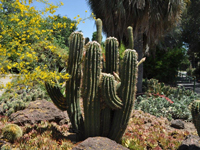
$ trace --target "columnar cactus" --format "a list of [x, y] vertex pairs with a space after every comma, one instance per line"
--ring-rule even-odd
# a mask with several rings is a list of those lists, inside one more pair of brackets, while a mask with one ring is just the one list
[[57, 107], [62, 110], [67, 110], [70, 120], [72, 124], [72, 128], [74, 129], [76, 133], [82, 137], [84, 133], [83, 119], [80, 107], [80, 100], [79, 102], [80, 96], [81, 73], [82, 69], [81, 62], [83, 54], [83, 50], [84, 42], [83, 34], [79, 32], [75, 32], [70, 35], [69, 40], [69, 49], [70, 49], [69, 53], [68, 66], [67, 71], [71, 76], [71, 77], [66, 83], [66, 97], [64, 97], [59, 88], [55, 86], [53, 88], [49, 83], [45, 83], [47, 91], [49, 94], [52, 100]]
[[[99, 43], [95, 41], [87, 43], [85, 47], [85, 52], [83, 62], [82, 88], [80, 83], [82, 70], [81, 66], [83, 51], [83, 38], [82, 33], [76, 32], [71, 34], [69, 39], [70, 43], [70, 47], [68, 67], [67, 71], [72, 77], [66, 82], [66, 97], [63, 96], [58, 87], [46, 83], [46, 88], [55, 105], [62, 110], [67, 110], [72, 126], [75, 130], [78, 136], [78, 141], [88, 137], [99, 136], [105, 136], [119, 142], [128, 124], [134, 102], [136, 90], [136, 82], [138, 66], [136, 50], [130, 49], [126, 49], [120, 73], [119, 75], [119, 63], [118, 42], [116, 38], [112, 37], [107, 38], [106, 43], [106, 73], [102, 73], [102, 58], [101, 47]], [[80, 97], [80, 91], [83, 97], [84, 117], [84, 121], [79, 104]]]
[[97, 32], [97, 36], [96, 39], [97, 37], [96, 41], [100, 44], [101, 44], [102, 38], [102, 20], [98, 18], [96, 21]]
[[198, 135], [200, 136], [200, 100], [195, 100], [193, 103], [192, 101], [191, 108], [192, 117], [194, 125], [197, 130]]
[[98, 90], [98, 86], [101, 72], [101, 51], [100, 44], [95, 41], [91, 42], [89, 42], [86, 46], [86, 50], [85, 57], [83, 75], [83, 100], [85, 119], [85, 137], [94, 136], [98, 136], [100, 133], [100, 101], [97, 94]]
[[128, 33], [129, 45], [129, 49], [133, 49], [134, 47], [134, 41], [133, 43], [134, 39], [133, 34], [133, 30], [131, 26], [130, 25], [127, 29]]
[[105, 53], [106, 63], [106, 73], [111, 73], [112, 75], [113, 71], [117, 73], [120, 73], [118, 72], [119, 70], [119, 52], [118, 48], [119, 44], [116, 38], [112, 37], [110, 37], [106, 39], [105, 46], [106, 51], [105, 49], [105, 51], [106, 55]]

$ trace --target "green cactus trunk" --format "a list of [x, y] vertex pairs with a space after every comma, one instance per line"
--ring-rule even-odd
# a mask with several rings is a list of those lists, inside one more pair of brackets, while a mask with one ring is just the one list
[[80, 91], [81, 71], [81, 62], [83, 53], [83, 49], [84, 41], [83, 34], [79, 32], [75, 32], [70, 35], [69, 40], [70, 41], [69, 46], [70, 44], [69, 51], [69, 55], [67, 72], [71, 75], [70, 79], [66, 82], [66, 97], [64, 97], [59, 88], [55, 86], [53, 88], [49, 83], [45, 83], [47, 91], [55, 105], [60, 109], [63, 110], [67, 110], [68, 115], [72, 124], [72, 128], [73, 128], [75, 133], [77, 133], [77, 140], [83, 139], [84, 131], [84, 124], [82, 114], [81, 112], [79, 98], [80, 100]]
[[105, 51], [106, 56], [105, 54], [106, 62], [106, 73], [110, 73], [113, 74], [113, 72], [116, 72], [118, 75], [119, 71], [119, 53], [118, 48], [119, 44], [116, 38], [112, 37], [110, 37], [106, 39], [105, 46], [106, 50]]
[[134, 48], [134, 43], [133, 30], [131, 26], [130, 25], [127, 29], [129, 42], [129, 47], [127, 48], [132, 49]]
[[118, 142], [122, 139], [121, 138], [123, 135], [128, 124], [129, 119], [130, 117], [134, 102], [136, 90], [137, 74], [137, 54], [135, 50], [131, 50], [129, 49], [125, 51], [125, 55], [123, 59], [122, 71], [121, 80], [120, 92], [120, 96], [123, 102], [123, 104], [122, 109], [118, 110], [117, 109], [114, 113], [113, 123], [108, 137]]
[[91, 137], [100, 135], [100, 104], [99, 97], [97, 94], [98, 90], [98, 86], [100, 78], [101, 70], [101, 51], [100, 44], [99, 44], [95, 41], [91, 42], [89, 42], [86, 46], [86, 50], [84, 66], [83, 75], [83, 103], [84, 107], [85, 123], [85, 138], [91, 136]]
[[97, 38], [96, 40], [100, 45], [102, 41], [102, 20], [98, 18], [96, 21], [97, 31]]
[[192, 103], [191, 108], [192, 120], [196, 129], [197, 129], [198, 136], [200, 136], [200, 100], [196, 100]]

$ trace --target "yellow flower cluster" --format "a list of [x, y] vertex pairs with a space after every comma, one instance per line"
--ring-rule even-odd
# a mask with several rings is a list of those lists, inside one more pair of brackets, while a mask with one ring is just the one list
[[[0, 31], [0, 75], [6, 74], [10, 72], [10, 69], [15, 68], [20, 71], [19, 76], [19, 82], [25, 84], [31, 85], [35, 81], [42, 83], [48, 80], [59, 79], [63, 78], [64, 79], [68, 79], [69, 74], [63, 74], [56, 72], [49, 71], [46, 66], [39, 66], [30, 72], [28, 66], [33, 62], [39, 61], [32, 45], [33, 43], [38, 42], [46, 41], [46, 40], [50, 41], [54, 40], [52, 34], [53, 30], [41, 28], [44, 23], [45, 25], [45, 19], [41, 15], [41, 11], [36, 10], [35, 7], [31, 6], [32, 0], [17, 0], [10, 4], [15, 12], [7, 14], [3, 12], [3, 3], [7, 1], [3, 0], [0, 0], [0, 7], [1, 17], [4, 18], [0, 23], [1, 28]], [[48, 6], [45, 10], [45, 13], [53, 14], [59, 6], [54, 5], [49, 3], [45, 0], [36, 0], [44, 3]], [[67, 27], [66, 23], [60, 24], [62, 23], [53, 24], [55, 29], [61, 28], [65, 28]], [[56, 46], [47, 45], [45, 46], [53, 52], [58, 48]], [[7, 86], [8, 88], [12, 86], [10, 82]], [[4, 87], [0, 84], [0, 88]], [[60, 5], [63, 5], [62, 1]], [[55, 15], [53, 19], [56, 19]]]
[[[46, 0], [36, 0], [37, 2], [41, 2], [47, 5], [44, 10], [36, 10], [35, 7], [30, 5], [34, 0], [17, 0], [9, 4], [12, 8], [13, 12], [8, 14], [4, 13], [3, 3], [8, 1], [6, 0], [0, 0], [0, 10], [1, 16], [0, 27], [1, 25], [0, 34], [0, 75], [10, 73], [13, 68], [16, 68], [19, 72], [18, 76], [19, 80], [18, 82], [23, 84], [32, 85], [35, 81], [40, 83], [44, 83], [44, 81], [49, 81], [53, 83], [56, 80], [62, 79], [66, 80], [69, 78], [69, 74], [65, 73], [60, 73], [53, 71], [48, 70], [47, 65], [34, 67], [35, 69], [31, 68], [31, 64], [39, 60], [37, 55], [33, 48], [34, 43], [46, 44], [44, 48], [51, 50], [52, 53], [55, 53], [62, 58], [67, 58], [60, 53], [59, 54], [57, 46], [50, 44], [54, 42], [53, 31], [54, 30], [66, 28], [72, 28], [76, 27], [80, 22], [84, 23], [86, 19], [91, 18], [91, 17], [95, 19], [93, 13], [90, 17], [83, 19], [78, 15], [73, 19], [77, 19], [75, 23], [71, 23], [67, 24], [66, 22], [62, 23], [56, 22], [58, 23], [53, 22], [53, 30], [45, 28], [45, 24], [47, 24], [45, 17], [41, 15], [50, 14], [47, 18], [54, 20], [58, 19], [56, 15], [53, 15], [58, 8], [65, 4], [61, 1], [59, 5], [54, 5]], [[10, 82], [7, 85], [8, 88], [12, 86]], [[4, 87], [0, 82], [0, 88]], [[63, 16], [64, 20], [68, 17]], [[49, 42], [44, 43], [48, 40]], [[87, 13], [87, 10], [84, 12]]]

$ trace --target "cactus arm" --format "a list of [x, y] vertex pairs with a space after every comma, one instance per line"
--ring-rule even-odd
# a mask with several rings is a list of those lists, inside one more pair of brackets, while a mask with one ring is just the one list
[[114, 114], [113, 122], [110, 133], [109, 133], [108, 137], [118, 142], [120, 141], [127, 126], [133, 106], [135, 97], [136, 90], [137, 74], [138, 67], [137, 69], [137, 54], [135, 50], [131, 50], [129, 49], [125, 51], [125, 54], [123, 59], [123, 63], [122, 70], [120, 91], [120, 96], [123, 102], [123, 104], [122, 109], [118, 110], [115, 111]]
[[86, 51], [84, 64], [83, 77], [83, 100], [85, 119], [85, 138], [90, 137], [91, 135], [91, 137], [100, 135], [100, 101], [97, 94], [99, 81], [101, 70], [101, 51], [100, 44], [99, 44], [95, 41], [91, 42], [89, 42], [86, 46]]
[[81, 71], [82, 67], [80, 62], [81, 62], [83, 54], [83, 50], [84, 42], [83, 34], [79, 32], [75, 32], [71, 34], [69, 38], [70, 43], [69, 44], [69, 55], [67, 72], [71, 75], [71, 78], [67, 81], [66, 82], [66, 100], [67, 106], [71, 106], [67, 110], [72, 126], [76, 133], [79, 133], [78, 138], [82, 138], [79, 136], [84, 136], [81, 134], [84, 134], [84, 126], [82, 114], [80, 107], [80, 91]]
[[112, 75], [108, 74], [102, 73], [103, 74], [102, 81], [103, 79], [101, 87], [102, 89], [102, 94], [103, 98], [108, 106], [112, 109], [121, 109], [123, 105], [122, 102], [118, 96], [117, 96], [116, 92], [116, 88], [114, 84], [114, 77]]
[[47, 83], [45, 84], [48, 92], [55, 105], [62, 110], [67, 110], [68, 115], [72, 124], [72, 127], [77, 134], [77, 138], [80, 140], [82, 139], [84, 132], [84, 124], [82, 114], [81, 112], [79, 99], [80, 97], [80, 91], [81, 71], [81, 63], [83, 53], [83, 49], [84, 41], [83, 34], [79, 32], [74, 32], [70, 35], [69, 40], [69, 55], [67, 71], [70, 75], [71, 77], [70, 79], [66, 81], [66, 93], [65, 91], [66, 97], [64, 98], [58, 87], [53, 87]]
[[129, 44], [128, 48], [131, 49], [135, 48], [134, 47], [134, 43], [133, 30], [131, 26], [130, 25], [127, 29], [128, 34]]
[[191, 108], [192, 120], [194, 125], [197, 130], [198, 135], [200, 136], [200, 100], [194, 100], [196, 101], [192, 102]]
[[64, 111], [68, 109], [68, 108], [65, 97], [63, 95], [58, 87], [54, 86], [53, 86], [47, 82], [45, 82], [45, 86], [48, 93], [50, 97], [53, 102], [59, 109]]
[[102, 38], [102, 23], [101, 19], [98, 18], [96, 21], [97, 32], [97, 36], [96, 39], [97, 37], [96, 41], [100, 44], [101, 44]]
[[105, 54], [106, 60], [106, 73], [111, 73], [111, 75], [114, 71], [117, 75], [119, 72], [119, 55], [118, 48], [119, 44], [116, 38], [112, 37], [110, 37], [106, 39], [105, 46], [106, 56]]

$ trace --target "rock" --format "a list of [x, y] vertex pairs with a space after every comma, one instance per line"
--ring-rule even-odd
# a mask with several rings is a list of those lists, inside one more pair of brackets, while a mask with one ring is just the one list
[[179, 147], [178, 150], [200, 150], [200, 137], [196, 135], [188, 135], [186, 138]]
[[178, 120], [172, 120], [171, 123], [171, 127], [178, 129], [184, 129], [185, 127], [184, 126], [184, 122], [182, 120], [176, 119]]
[[82, 142], [80, 143], [71, 150], [127, 150], [129, 149], [125, 147], [108, 138], [104, 137], [90, 137], [88, 138]]
[[30, 102], [30, 103], [26, 109], [18, 111], [14, 113], [9, 116], [9, 121], [11, 121], [16, 124], [21, 125], [27, 123], [33, 124], [38, 123], [42, 121], [46, 121], [53, 122], [51, 121], [58, 123], [62, 120], [68, 118], [68, 116], [66, 111], [62, 111], [57, 108], [54, 104], [45, 100], [35, 100], [37, 101]]

